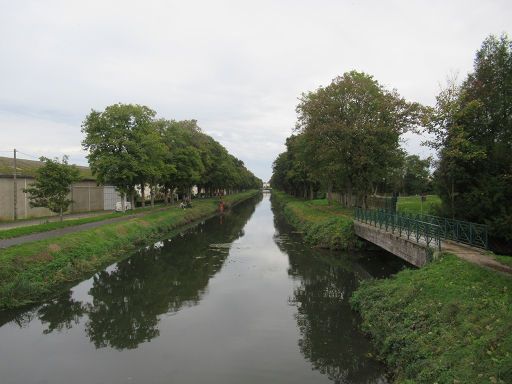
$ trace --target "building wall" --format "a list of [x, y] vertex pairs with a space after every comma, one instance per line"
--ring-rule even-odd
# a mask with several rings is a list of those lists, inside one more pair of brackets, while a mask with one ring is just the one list
[[[100, 210], [104, 210], [103, 186], [97, 186], [95, 181], [83, 181], [73, 184], [69, 197], [74, 201], [70, 206], [69, 212], [82, 212]], [[30, 207], [28, 196], [22, 191], [35, 181], [33, 178], [23, 177], [17, 177], [17, 214], [18, 218], [28, 218], [35, 217], [52, 216], [56, 214], [45, 208], [34, 208]], [[14, 216], [14, 181], [12, 177], [0, 177], [0, 220], [12, 220]]]

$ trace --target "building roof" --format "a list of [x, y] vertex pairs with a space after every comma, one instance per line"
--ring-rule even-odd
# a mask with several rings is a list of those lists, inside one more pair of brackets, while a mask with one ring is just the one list
[[[17, 176], [22, 177], [35, 177], [35, 171], [43, 164], [39, 161], [31, 160], [17, 158]], [[13, 157], [4, 157], [0, 156], [0, 177], [5, 176], [9, 177], [13, 175]], [[81, 166], [76, 166], [80, 172], [80, 176], [85, 180], [96, 180], [92, 173], [89, 167]]]

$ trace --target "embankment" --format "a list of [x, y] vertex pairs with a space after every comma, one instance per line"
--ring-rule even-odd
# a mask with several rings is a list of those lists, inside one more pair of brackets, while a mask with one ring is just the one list
[[[207, 199], [203, 200], [194, 200], [192, 208], [183, 210], [176, 207], [149, 213], [142, 217], [132, 218], [122, 222], [109, 224], [96, 228], [55, 238], [15, 246], [0, 250], [0, 308], [13, 308], [48, 298], [61, 290], [66, 283], [76, 282], [89, 276], [100, 269], [127, 256], [133, 250], [167, 235], [172, 231], [198, 220], [214, 215], [218, 208], [218, 199]], [[226, 208], [256, 195], [260, 191], [250, 191], [242, 193], [224, 197]]]
[[372, 338], [382, 359], [394, 370], [397, 383], [512, 383], [512, 279], [463, 261], [450, 254], [443, 254], [439, 259], [418, 270], [405, 270], [388, 279], [365, 281], [354, 294], [351, 300], [353, 307], [361, 313], [363, 320], [362, 327]]
[[329, 206], [326, 199], [316, 200], [304, 200], [293, 197], [285, 193], [277, 191], [272, 191], [272, 200], [281, 208], [288, 222], [304, 234], [305, 241], [314, 246], [335, 250], [349, 250], [360, 249], [365, 243], [355, 235], [353, 226], [352, 211], [334, 202]]

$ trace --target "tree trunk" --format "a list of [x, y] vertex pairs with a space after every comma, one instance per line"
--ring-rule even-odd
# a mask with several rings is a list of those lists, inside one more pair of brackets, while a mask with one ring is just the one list
[[135, 190], [132, 190], [130, 195], [131, 203], [131, 209], [133, 210], [135, 207]]
[[122, 192], [120, 193], [121, 199], [122, 212], [125, 212], [126, 210], [125, 200], [125, 196], [126, 196], [124, 192]]
[[60, 211], [60, 221], [63, 222], [63, 210], [61, 206]]
[[141, 183], [141, 206], [144, 207], [145, 207], [145, 184], [143, 183]]
[[327, 189], [327, 194], [328, 204], [331, 205], [332, 199], [332, 186], [333, 188], [332, 182], [328, 182]]
[[452, 176], [451, 185], [451, 204], [452, 218], [453, 220], [455, 215], [454, 202], [454, 180]]
[[150, 187], [150, 193], [151, 203], [151, 207], [154, 208], [155, 192], [155, 188], [154, 184], [151, 184]]

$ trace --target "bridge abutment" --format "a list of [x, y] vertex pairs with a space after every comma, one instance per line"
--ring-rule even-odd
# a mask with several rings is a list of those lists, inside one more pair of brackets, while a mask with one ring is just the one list
[[396, 234], [382, 230], [377, 227], [366, 224], [356, 221], [354, 221], [354, 230], [356, 235], [376, 245], [418, 267], [422, 267], [432, 259], [434, 251], [429, 247], [423, 244], [410, 241]]

